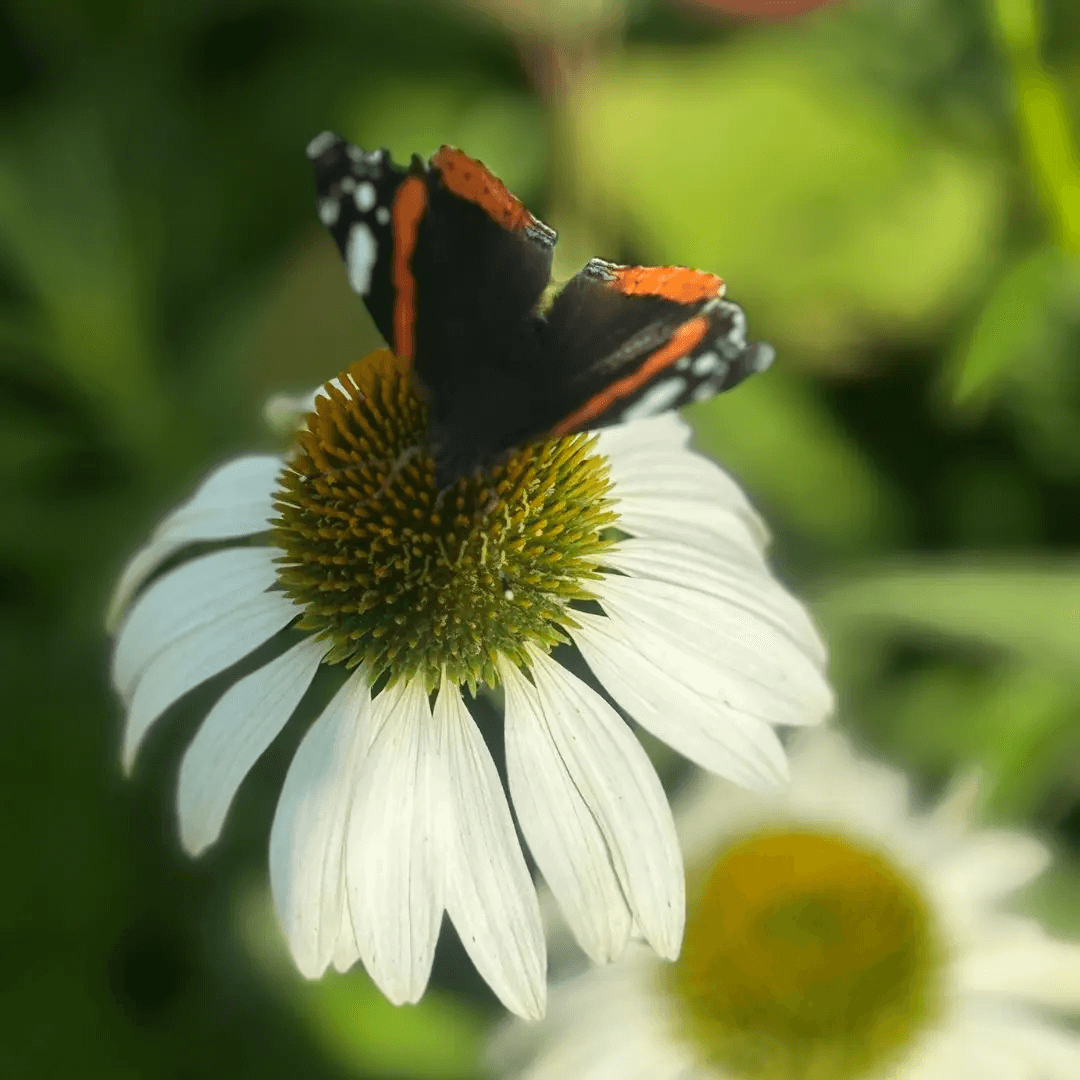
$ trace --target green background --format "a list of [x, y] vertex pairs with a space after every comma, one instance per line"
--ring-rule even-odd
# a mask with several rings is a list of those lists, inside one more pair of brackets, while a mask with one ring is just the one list
[[[843, 723], [886, 759], [911, 769], [920, 794], [931, 798], [957, 769], [981, 768], [985, 820], [1033, 828], [1060, 853], [1054, 869], [1022, 899], [1057, 931], [1080, 933], [1080, 168], [1080, 8], [1070, 0], [850, 2], [788, 22], [733, 22], [686, 3], [524, 2], [12, 0], [0, 7], [0, 669], [2, 676], [0, 1076], [9, 1077], [466, 1077], [477, 1075], [476, 1042], [498, 1006], [446, 931], [425, 1003], [395, 1011], [358, 971], [309, 985], [291, 970], [267, 903], [265, 843], [275, 797], [306, 718], [299, 715], [245, 783], [221, 841], [197, 863], [180, 854], [170, 801], [180, 752], [222, 680], [195, 694], [156, 728], [129, 782], [118, 767], [120, 708], [109, 692], [102, 612], [113, 577], [156, 520], [225, 455], [276, 445], [260, 419], [267, 396], [317, 385], [379, 342], [316, 218], [305, 143], [326, 126], [402, 157], [450, 142], [481, 158], [562, 234], [558, 271], [566, 277], [589, 256], [689, 264], [721, 274], [779, 360], [770, 373], [691, 411], [699, 446], [732, 469], [774, 527], [776, 567], [812, 605], [830, 642]], [[678, 766], [658, 748], [658, 766], [677, 780]]]

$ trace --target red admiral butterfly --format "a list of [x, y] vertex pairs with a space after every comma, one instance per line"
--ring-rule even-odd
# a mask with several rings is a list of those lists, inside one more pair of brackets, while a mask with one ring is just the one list
[[556, 232], [532, 215], [483, 164], [446, 145], [426, 163], [415, 154], [408, 168], [394, 164], [386, 150], [365, 151], [326, 131], [311, 141], [307, 151], [315, 166], [319, 215], [342, 252], [350, 281], [395, 354], [411, 362], [414, 382], [428, 404], [439, 486], [539, 436], [567, 434], [652, 415], [728, 389], [773, 361], [771, 346], [746, 343], [744, 311], [723, 297], [724, 282], [712, 274], [679, 267], [628, 267], [593, 259], [546, 304]]

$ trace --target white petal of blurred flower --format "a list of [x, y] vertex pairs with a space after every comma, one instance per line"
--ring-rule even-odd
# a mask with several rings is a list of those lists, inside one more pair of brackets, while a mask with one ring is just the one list
[[[416, 1001], [425, 990], [444, 909], [477, 967], [509, 1010], [536, 1019], [545, 1009], [546, 956], [537, 900], [495, 764], [459, 689], [503, 685], [509, 789], [526, 841], [581, 944], [598, 963], [617, 959], [635, 928], [665, 958], [679, 955], [685, 908], [682, 858], [667, 799], [644, 751], [615, 706], [550, 655], [556, 644], [575, 642], [601, 687], [641, 725], [704, 768], [758, 790], [787, 779], [787, 762], [773, 726], [815, 724], [832, 709], [822, 642], [804, 609], [771, 575], [763, 554], [769, 535], [737, 485], [718, 467], [688, 450], [689, 428], [674, 415], [527, 447], [482, 476], [462, 478], [442, 495], [435, 491], [431, 459], [420, 450], [426, 422], [403, 369], [382, 352], [351, 368], [308, 398], [276, 402], [270, 413], [283, 430], [312, 407], [289, 455], [240, 457], [215, 470], [189, 500], [169, 514], [124, 570], [109, 613], [116, 635], [111, 678], [127, 709], [122, 756], [127, 769], [156, 720], [185, 695], [275, 638], [281, 654], [234, 683], [210, 711], [186, 753], [180, 773], [178, 813], [183, 846], [196, 855], [217, 839], [243, 777], [288, 721], [322, 665], [342, 663], [355, 670], [301, 740], [284, 783], [270, 837], [270, 876], [275, 905], [297, 966], [308, 978], [361, 961], [391, 1001]], [[194, 542], [216, 548], [161, 571]]]
[[1071, 1080], [1080, 1075], [1080, 1035], [1060, 1014], [1080, 1014], [1080, 943], [1054, 939], [1035, 921], [1002, 911], [1002, 904], [1047, 866], [1047, 849], [1028, 835], [973, 826], [973, 786], [967, 778], [931, 812], [914, 813], [908, 807], [908, 783], [903, 774], [858, 756], [839, 733], [821, 729], [799, 734], [790, 747], [791, 784], [785, 792], [761, 794], [703, 775], [675, 801], [675, 819], [691, 876], [686, 939], [680, 960], [668, 966], [640, 942], [631, 943], [618, 963], [565, 973], [550, 989], [548, 1016], [538, 1025], [505, 1022], [488, 1047], [491, 1072], [507, 1080], [853, 1080]]

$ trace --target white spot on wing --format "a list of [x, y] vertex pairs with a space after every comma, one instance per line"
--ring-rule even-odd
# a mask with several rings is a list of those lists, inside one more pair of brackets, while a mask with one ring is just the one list
[[339, 185], [341, 190], [346, 193], [351, 193], [355, 190], [357, 183], [354, 177], [346, 174], [341, 180]]
[[316, 159], [330, 147], [337, 140], [337, 135], [332, 131], [327, 130], [315, 136], [309, 143], [306, 149], [307, 156], [311, 159]]
[[690, 365], [690, 356], [682, 356], [676, 361], [675, 368], [680, 371], [686, 371]]
[[357, 185], [354, 194], [354, 199], [357, 209], [362, 213], [367, 213], [374, 207], [377, 197], [374, 185], [368, 181], [363, 181]]
[[318, 214], [320, 219], [324, 226], [329, 227], [334, 225], [339, 217], [340, 209], [340, 204], [336, 199], [330, 198], [325, 198], [319, 201], [318, 210]]
[[757, 353], [754, 359], [753, 366], [754, 370], [759, 373], [768, 369], [772, 364], [775, 358], [775, 350], [771, 345], [763, 343], [757, 346]]
[[714, 396], [718, 392], [715, 384], [707, 382], [700, 385], [693, 392], [692, 397], [694, 401], [702, 401]]
[[694, 359], [692, 363], [691, 368], [693, 375], [700, 378], [711, 374], [716, 371], [721, 362], [720, 358], [716, 352], [708, 351], [701, 354]]
[[724, 300], [721, 305], [722, 312], [728, 315], [731, 320], [731, 326], [725, 338], [717, 341], [716, 346], [725, 357], [732, 359], [738, 356], [747, 348], [746, 335], [747, 324], [745, 314], [738, 305]]
[[677, 376], [669, 376], [647, 389], [641, 397], [622, 412], [623, 420], [641, 419], [655, 415], [670, 407], [686, 390], [686, 380]]
[[351, 287], [359, 294], [366, 296], [370, 288], [372, 270], [377, 259], [378, 250], [376, 241], [369, 228], [364, 223], [356, 223], [351, 227], [346, 248], [346, 266]]
[[385, 206], [379, 206], [375, 212], [375, 217], [377, 222], [382, 225], [386, 225], [390, 222], [391, 216], [390, 210]]

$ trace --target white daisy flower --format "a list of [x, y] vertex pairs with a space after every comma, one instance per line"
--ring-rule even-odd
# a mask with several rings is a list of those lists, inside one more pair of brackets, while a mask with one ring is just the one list
[[[608, 694], [642, 726], [705, 768], [752, 788], [769, 788], [787, 779], [787, 761], [772, 725], [814, 723], [831, 708], [823, 645], [802, 606], [771, 576], [764, 559], [765, 529], [731, 478], [687, 448], [688, 428], [671, 415], [603, 432], [537, 443], [437, 494], [431, 457], [423, 451], [427, 419], [401, 363], [382, 351], [353, 366], [321, 390], [289, 456], [251, 455], [226, 462], [160, 524], [121, 575], [109, 617], [117, 634], [112, 679], [127, 708], [122, 760], [128, 769], [151, 725], [182, 696], [290, 627], [282, 655], [235, 683], [216, 703], [189, 746], [179, 774], [178, 813], [183, 846], [195, 856], [216, 840], [241, 781], [291, 716], [322, 663], [342, 663], [353, 672], [299, 744], [281, 794], [270, 838], [270, 879], [276, 907], [296, 964], [310, 978], [360, 960], [392, 1002], [415, 1002], [425, 989], [444, 909], [477, 967], [509, 1009], [532, 1018], [544, 1010], [547, 960], [536, 896], [494, 762], [462, 698], [461, 687], [500, 686], [505, 696], [505, 747], [510, 794], [529, 849], [587, 954], [602, 963], [622, 953], [633, 924], [662, 957], [678, 955], [685, 917], [682, 861], [666, 797], [643, 748], [612, 704], [549, 655], [557, 643], [573, 641]], [[150, 580], [166, 559], [199, 541], [218, 546]], [[287, 423], [289, 403], [277, 402], [273, 414]]]
[[1000, 904], [1048, 865], [1045, 846], [1025, 834], [973, 828], [974, 781], [959, 784], [934, 810], [916, 816], [908, 807], [908, 785], [902, 774], [857, 757], [838, 733], [821, 730], [798, 735], [790, 750], [793, 783], [779, 795], [750, 794], [722, 781], [705, 777], [676, 802], [676, 818], [690, 873], [689, 914], [682, 956], [671, 966], [635, 942], [615, 964], [566, 978], [553, 986], [548, 1017], [541, 1025], [506, 1024], [493, 1041], [490, 1057], [497, 1075], [525, 1080], [1033, 1080], [1073, 1080], [1080, 1075], [1080, 1033], [1054, 1021], [1054, 1011], [1080, 1012], [1080, 943], [1052, 940], [1036, 921], [1003, 912]]

